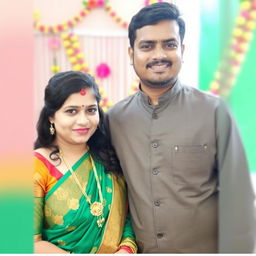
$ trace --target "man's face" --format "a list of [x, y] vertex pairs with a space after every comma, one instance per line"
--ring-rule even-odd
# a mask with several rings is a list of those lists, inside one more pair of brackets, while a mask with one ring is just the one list
[[134, 49], [129, 48], [129, 53], [131, 61], [132, 62], [136, 73], [141, 80], [141, 84], [153, 88], [162, 88], [172, 86], [176, 82], [178, 74], [181, 68], [182, 57], [184, 49], [184, 45], [181, 44], [179, 33], [179, 28], [177, 22], [172, 20], [163, 20], [156, 24], [142, 27], [136, 31], [136, 38], [134, 44]]

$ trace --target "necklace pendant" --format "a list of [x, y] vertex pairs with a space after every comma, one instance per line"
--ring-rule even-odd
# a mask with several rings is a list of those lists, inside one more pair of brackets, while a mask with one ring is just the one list
[[91, 204], [90, 207], [90, 211], [93, 216], [101, 216], [103, 213], [103, 204], [99, 202], [95, 202]]
[[97, 221], [97, 223], [98, 227], [102, 227], [102, 223], [106, 220], [105, 219], [104, 217], [100, 217]]

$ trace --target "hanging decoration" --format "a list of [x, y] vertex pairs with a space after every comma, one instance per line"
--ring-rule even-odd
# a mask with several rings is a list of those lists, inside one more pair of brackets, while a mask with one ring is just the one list
[[58, 50], [60, 47], [60, 39], [57, 37], [51, 37], [48, 42], [48, 45], [51, 50]]
[[115, 22], [117, 22], [121, 27], [126, 28], [128, 27], [128, 23], [124, 21], [118, 13], [114, 10], [109, 2], [109, 0], [83, 0], [83, 2], [84, 8], [90, 10], [96, 8], [104, 8], [105, 10]]
[[118, 15], [116, 11], [112, 8], [112, 6], [108, 3], [105, 8], [106, 12], [110, 15], [110, 17], [122, 27], [126, 29], [128, 28], [128, 23], [122, 19], [120, 15]]
[[58, 37], [55, 36], [51, 37], [48, 41], [48, 46], [51, 51], [53, 51], [53, 65], [51, 67], [51, 71], [54, 73], [56, 73], [60, 71], [60, 67], [57, 63], [56, 50], [57, 52], [60, 48], [60, 39]]
[[238, 74], [241, 68], [242, 64], [244, 60], [253, 36], [253, 30], [255, 29], [256, 21], [256, 1], [245, 0], [240, 3], [240, 11], [238, 16], [236, 19], [236, 24], [234, 28], [232, 33], [232, 37], [230, 41], [229, 49], [226, 56], [224, 58], [220, 63], [218, 68], [214, 75], [214, 80], [210, 84], [209, 91], [215, 94], [222, 96], [223, 98], [227, 98], [230, 94], [233, 87], [236, 82]]
[[110, 68], [107, 63], [103, 63], [99, 64], [96, 68], [96, 73], [97, 77], [103, 79], [103, 78], [107, 78], [110, 74], [111, 72]]
[[[105, 91], [102, 87], [99, 87], [99, 91], [101, 95], [101, 100], [100, 105], [104, 112], [108, 110], [108, 108], [112, 106], [113, 104], [114, 103], [110, 100], [109, 99], [107, 96], [106, 92]], [[96, 80], [97, 84], [99, 83]]]
[[80, 11], [75, 15], [66, 21], [65, 22], [53, 25], [49, 25], [41, 24], [40, 21], [40, 14], [38, 10], [34, 10], [34, 28], [38, 31], [47, 34], [56, 34], [64, 32], [73, 28], [79, 23], [89, 14], [92, 9], [99, 8], [104, 8], [107, 13], [111, 16], [114, 21], [118, 23], [121, 27], [126, 28], [128, 27], [128, 24], [117, 13], [112, 7], [108, 0], [83, 0], [83, 2], [82, 2], [84, 6], [82, 10]]
[[38, 10], [37, 9], [34, 13], [34, 29], [38, 31], [47, 34], [57, 34], [71, 29], [80, 22], [88, 15], [89, 11], [88, 9], [83, 8], [81, 11], [68, 20], [63, 23], [61, 23], [53, 25], [45, 25], [40, 23], [40, 15]]
[[128, 93], [129, 95], [133, 95], [135, 93], [139, 90], [139, 79], [135, 79], [131, 87], [131, 88]]
[[72, 33], [63, 33], [61, 36], [66, 53], [73, 70], [78, 71], [85, 72], [89, 72], [88, 64], [84, 59], [84, 55], [81, 51], [80, 48], [80, 44], [78, 40], [78, 37]]
[[163, 2], [163, 0], [145, 0], [144, 2], [144, 6], [149, 6], [147, 5], [153, 4], [159, 2]]
[[109, 1], [107, 0], [83, 0], [82, 2], [84, 6], [86, 9], [101, 8], [105, 6]]

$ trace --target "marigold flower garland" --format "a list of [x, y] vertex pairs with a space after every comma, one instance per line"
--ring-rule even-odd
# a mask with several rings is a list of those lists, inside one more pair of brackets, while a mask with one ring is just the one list
[[85, 0], [82, 2], [84, 6], [83, 9], [71, 18], [63, 23], [61, 23], [53, 25], [49, 25], [41, 24], [40, 21], [40, 15], [38, 10], [34, 10], [34, 28], [38, 31], [47, 34], [57, 34], [72, 29], [88, 15], [92, 9], [99, 8], [104, 8], [105, 11], [111, 16], [114, 21], [118, 23], [121, 27], [126, 28], [128, 27], [128, 23], [122, 19], [112, 7], [108, 0], [102, 0], [94, 1], [96, 0], [91, 0], [87, 1]]
[[144, 5], [145, 6], [149, 6], [147, 5], [153, 4], [159, 2], [163, 2], [163, 0], [145, 0]]
[[81, 51], [80, 48], [80, 44], [78, 40], [78, 37], [72, 33], [63, 33], [61, 36], [64, 48], [69, 61], [72, 67], [72, 69], [76, 71], [89, 72], [88, 65], [88, 64], [84, 59], [84, 55]]
[[209, 91], [215, 94], [222, 96], [223, 98], [227, 98], [230, 94], [233, 87], [235, 83], [242, 64], [244, 60], [253, 36], [253, 30], [255, 29], [256, 21], [256, 0], [246, 0], [240, 3], [240, 11], [238, 16], [236, 19], [236, 24], [232, 32], [232, 37], [230, 41], [230, 46], [229, 50], [224, 58], [220, 63], [218, 68], [214, 75], [214, 80], [210, 84]]
[[47, 34], [57, 34], [68, 30], [73, 28], [75, 26], [80, 22], [88, 15], [89, 11], [88, 9], [83, 8], [81, 11], [65, 22], [63, 23], [53, 25], [49, 25], [41, 24], [40, 21], [40, 15], [38, 10], [37, 9], [34, 13], [34, 29], [38, 31]]

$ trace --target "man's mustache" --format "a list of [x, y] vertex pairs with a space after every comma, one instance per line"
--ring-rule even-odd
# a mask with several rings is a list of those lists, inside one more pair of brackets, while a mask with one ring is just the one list
[[146, 65], [146, 68], [150, 68], [154, 65], [163, 64], [167, 64], [172, 65], [172, 62], [168, 60], [163, 59], [161, 60], [156, 60], [151, 62]]

